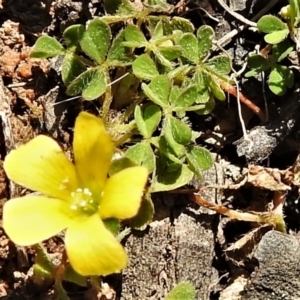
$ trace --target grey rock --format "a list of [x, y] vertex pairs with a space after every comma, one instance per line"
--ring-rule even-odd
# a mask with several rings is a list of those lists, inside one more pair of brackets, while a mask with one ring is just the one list
[[300, 238], [275, 231], [269, 231], [261, 240], [253, 256], [259, 261], [259, 268], [252, 275], [252, 279], [246, 288], [245, 295], [242, 299], [261, 300], [300, 300]]

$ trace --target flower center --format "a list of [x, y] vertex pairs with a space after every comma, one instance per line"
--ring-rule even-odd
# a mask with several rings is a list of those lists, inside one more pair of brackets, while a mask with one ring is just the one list
[[91, 215], [97, 212], [99, 207], [99, 203], [93, 199], [92, 194], [89, 189], [85, 188], [84, 189], [78, 188], [76, 191], [71, 193], [71, 196], [73, 200], [70, 206], [70, 209], [75, 212]]

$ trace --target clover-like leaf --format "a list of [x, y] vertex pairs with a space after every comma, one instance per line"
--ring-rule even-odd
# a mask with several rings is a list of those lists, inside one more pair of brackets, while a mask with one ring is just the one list
[[226, 55], [220, 55], [214, 57], [204, 64], [216, 72], [220, 74], [226, 75], [230, 73], [231, 69], [231, 63], [229, 57]]
[[196, 100], [198, 96], [198, 90], [196, 86], [197, 85], [191, 85], [181, 91], [177, 98], [172, 102], [173, 105], [177, 107], [188, 107], [192, 105]]
[[168, 105], [168, 100], [171, 88], [171, 82], [169, 78], [165, 75], [160, 75], [155, 77], [154, 77], [149, 85], [147, 85], [144, 83], [142, 83], [142, 88], [146, 96], [152, 101], [160, 106], [165, 107]]
[[249, 77], [254, 76], [258, 74], [263, 71], [265, 71], [271, 67], [271, 65], [268, 59], [267, 59], [261, 55], [257, 54], [253, 54], [249, 56], [248, 55], [247, 61], [248, 67], [252, 69], [252, 70], [246, 73], [245, 76], [245, 77]]
[[183, 165], [179, 166], [175, 171], [171, 172], [161, 171], [162, 172], [153, 173], [152, 183], [150, 188], [150, 192], [157, 192], [168, 191], [176, 189], [190, 182], [194, 174], [193, 173], [184, 163]]
[[80, 74], [75, 80], [74, 79], [68, 87], [66, 93], [71, 96], [75, 96], [82, 92], [82, 97], [86, 100], [93, 100], [101, 96], [106, 90], [107, 85], [106, 82], [106, 78], [105, 73], [102, 69], [98, 68], [92, 68]]
[[159, 73], [156, 67], [155, 62], [151, 59], [149, 55], [145, 54], [142, 54], [133, 62], [132, 66], [133, 72], [135, 76], [141, 79], [145, 79], [150, 80], [159, 75]]
[[88, 56], [99, 64], [103, 63], [106, 57], [107, 52], [110, 45], [111, 35], [110, 27], [106, 23], [97, 17], [96, 19], [92, 20], [85, 31], [81, 34], [80, 43], [82, 49]]
[[62, 69], [61, 73], [62, 75], [62, 79], [65, 85], [67, 86], [78, 76], [82, 73], [85, 72], [87, 68], [79, 58], [71, 52], [68, 52], [65, 56], [62, 65]]
[[65, 50], [63, 46], [55, 39], [51, 37], [47, 36], [42, 36], [37, 39], [37, 40], [31, 53], [30, 56], [34, 58], [47, 58], [56, 56], [62, 54], [64, 54]]
[[167, 116], [164, 128], [165, 132], [165, 135], [168, 141], [169, 134], [170, 132], [175, 142], [179, 144], [184, 145], [188, 144], [191, 140], [192, 136], [192, 131], [190, 127], [181, 121], [176, 118], [172, 116]]
[[144, 46], [146, 39], [144, 35], [138, 27], [134, 25], [128, 24], [125, 30], [125, 40], [129, 42], [135, 43], [137, 46], [134, 47]]
[[269, 76], [269, 87], [272, 92], [277, 95], [280, 96], [285, 94], [287, 87], [292, 87], [294, 83], [294, 75], [292, 70], [285, 66], [278, 65], [274, 68], [273, 68]]
[[121, 30], [118, 34], [113, 41], [107, 55], [107, 61], [109, 61], [110, 66], [125, 66], [129, 64], [133, 61], [133, 56], [128, 55], [130, 48], [127, 47], [122, 44], [125, 40], [125, 30]]
[[170, 23], [169, 31], [168, 33], [170, 34], [176, 30], [179, 30], [186, 33], [190, 32], [190, 33], [194, 32], [195, 29], [193, 25], [188, 19], [180, 17], [174, 16], [176, 17], [173, 17]]
[[169, 132], [164, 135], [169, 135], [167, 140], [166, 136], [152, 137], [151, 140], [151, 144], [158, 149], [158, 152], [161, 153], [167, 158], [171, 161], [172, 161], [178, 164], [182, 164], [182, 159], [184, 156], [186, 152], [185, 147], [175, 142], [170, 132]]
[[289, 33], [289, 31], [288, 29], [284, 29], [284, 30], [277, 31], [267, 34], [264, 38], [267, 43], [272, 44], [276, 44], [281, 42], [286, 38]]
[[148, 106], [147, 106], [144, 112], [142, 110], [140, 106], [136, 106], [134, 114], [137, 127], [140, 132], [144, 137], [145, 138], [150, 138], [155, 130], [157, 129], [157, 127], [161, 120], [161, 110], [159, 106], [155, 105], [150, 105]]
[[149, 143], [145, 141], [145, 142], [138, 143], [131, 147], [126, 151], [125, 156], [131, 160], [138, 165], [144, 166], [148, 169], [149, 173], [152, 173], [154, 169], [155, 165], [155, 156], [151, 147]]
[[178, 42], [182, 49], [182, 56], [186, 58], [190, 61], [196, 64], [199, 62], [198, 51], [198, 41], [195, 35], [191, 33], [186, 33], [184, 34], [183, 34]]
[[63, 37], [64, 39], [68, 50], [74, 52], [77, 50], [80, 45], [79, 41], [80, 37], [80, 32], [83, 32], [84, 30], [84, 26], [80, 24], [75, 24], [77, 25], [72, 25], [66, 28], [63, 33]]
[[200, 176], [202, 171], [207, 170], [211, 168], [213, 164], [212, 156], [208, 150], [202, 147], [193, 145], [193, 146], [188, 147], [188, 151], [186, 155], [189, 167], [194, 173]]
[[261, 17], [257, 23], [257, 26], [260, 31], [266, 33], [270, 33], [283, 30], [288, 29], [288, 26], [281, 20], [279, 18], [272, 15], [266, 15], [262, 17]]
[[202, 69], [197, 69], [193, 76], [192, 81], [196, 86], [198, 91], [198, 94], [196, 98], [195, 103], [201, 104], [199, 103], [205, 103], [209, 100], [210, 96], [209, 85], [209, 77], [205, 71], [204, 73]]
[[207, 25], [202, 25], [204, 26], [199, 27], [197, 31], [198, 49], [198, 53], [200, 60], [202, 60], [207, 57], [210, 52], [210, 50], [212, 47], [213, 40], [215, 35], [213, 28]]
[[196, 297], [196, 293], [195, 289], [192, 284], [191, 284], [187, 282], [184, 282], [177, 285], [177, 286], [172, 289], [165, 299], [166, 300], [194, 300]]

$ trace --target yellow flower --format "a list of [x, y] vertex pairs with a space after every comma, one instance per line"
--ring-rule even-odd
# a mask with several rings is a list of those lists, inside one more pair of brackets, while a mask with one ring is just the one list
[[3, 227], [12, 241], [19, 245], [26, 246], [38, 243], [53, 236], [66, 228], [65, 241], [66, 250], [70, 262], [75, 271], [84, 276], [99, 275], [106, 275], [120, 271], [127, 263], [127, 256], [125, 250], [113, 235], [105, 226], [102, 220], [109, 218], [126, 219], [135, 216], [139, 208], [144, 187], [148, 174], [146, 168], [138, 166], [125, 169], [108, 178], [107, 177], [114, 149], [112, 141], [107, 133], [101, 120], [86, 112], [82, 112], [78, 117], [75, 124], [73, 147], [75, 164], [71, 163], [56, 142], [50, 138], [42, 135], [36, 137], [28, 143], [9, 153], [4, 162], [4, 168], [9, 178], [19, 184], [27, 188], [41, 193], [41, 195], [30, 195], [10, 200], [5, 203], [3, 210]]

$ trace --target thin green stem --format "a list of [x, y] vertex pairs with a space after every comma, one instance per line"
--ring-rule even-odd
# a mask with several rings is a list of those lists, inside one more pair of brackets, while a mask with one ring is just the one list
[[105, 123], [107, 120], [107, 118], [111, 104], [113, 99], [111, 86], [110, 83], [110, 78], [108, 73], [105, 74], [106, 78], [107, 86], [104, 98], [104, 100], [102, 108], [102, 117]]
[[135, 107], [141, 103], [145, 98], [145, 95], [143, 94], [139, 96], [137, 100], [132, 103], [125, 111], [122, 115], [122, 117], [120, 119], [120, 123], [123, 123], [130, 118], [130, 117], [133, 113], [135, 109]]
[[[118, 147], [130, 139], [136, 132], [136, 125], [135, 121], [133, 121], [127, 125], [128, 127], [126, 132], [114, 142], [116, 148], [117, 147]], [[117, 125], [116, 128], [117, 130]]]

